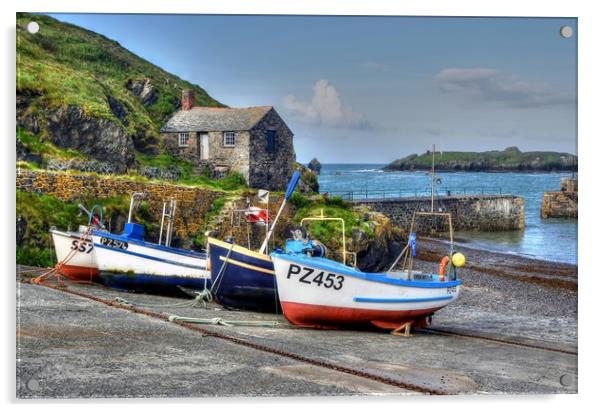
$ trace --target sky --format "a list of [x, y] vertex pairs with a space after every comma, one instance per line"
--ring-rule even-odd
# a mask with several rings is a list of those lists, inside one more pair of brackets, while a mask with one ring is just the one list
[[[272, 104], [293, 131], [297, 161], [306, 162], [315, 157], [324, 163], [386, 163], [413, 153], [423, 153], [434, 144], [442, 151], [469, 151], [500, 150], [514, 145], [523, 151], [544, 150], [576, 153], [577, 20], [573, 18], [469, 18], [447, 17], [253, 16], [187, 15], [51, 14], [56, 18], [97, 32], [117, 41], [129, 50], [164, 69], [204, 88], [213, 97], [232, 108]], [[568, 38], [559, 35], [562, 26], [571, 26], [573, 34]]]

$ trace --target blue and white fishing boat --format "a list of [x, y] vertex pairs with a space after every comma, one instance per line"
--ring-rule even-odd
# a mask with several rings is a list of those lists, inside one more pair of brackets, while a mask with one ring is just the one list
[[[97, 264], [100, 278], [103, 283], [110, 287], [128, 290], [151, 291], [174, 294], [183, 294], [182, 288], [197, 290], [209, 289], [211, 284], [210, 274], [207, 268], [207, 254], [176, 248], [169, 246], [170, 242], [171, 227], [175, 210], [175, 202], [172, 201], [170, 210], [167, 214], [164, 207], [159, 244], [151, 243], [144, 240], [144, 226], [131, 222], [131, 213], [135, 196], [140, 194], [134, 194], [131, 201], [129, 218], [121, 234], [113, 234], [96, 230], [92, 231], [92, 240], [96, 253]], [[167, 233], [165, 240], [165, 244], [161, 244], [163, 229], [163, 220], [168, 218]]]
[[[370, 324], [377, 327], [408, 335], [411, 327], [426, 327], [433, 313], [450, 304], [458, 298], [461, 282], [456, 276], [456, 268], [464, 265], [464, 255], [454, 252], [452, 242], [449, 255], [443, 257], [437, 273], [423, 273], [412, 270], [411, 262], [416, 253], [416, 235], [411, 231], [410, 241], [399, 256], [405, 255], [405, 261], [410, 262], [408, 267], [399, 271], [393, 270], [399, 259], [385, 273], [368, 273], [324, 257], [322, 253], [315, 254], [311, 244], [303, 244], [296, 240], [288, 240], [284, 252], [273, 252], [271, 256], [274, 263], [278, 291], [284, 316], [290, 323], [301, 326], [319, 328]], [[430, 213], [430, 215], [448, 216], [451, 235], [451, 217], [444, 213]], [[429, 214], [418, 212], [414, 216]]]
[[287, 187], [283, 201], [277, 214], [268, 231], [259, 251], [254, 251], [244, 247], [212, 238], [208, 238], [208, 252], [210, 260], [210, 266], [212, 285], [211, 292], [218, 302], [226, 307], [273, 312], [280, 312], [280, 306], [276, 288], [273, 263], [270, 257], [266, 252], [269, 240], [286, 203], [292, 194], [300, 177], [299, 172], [295, 171]]

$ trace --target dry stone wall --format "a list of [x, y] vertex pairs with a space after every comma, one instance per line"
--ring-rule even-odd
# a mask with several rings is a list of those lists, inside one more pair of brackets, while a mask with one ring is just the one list
[[225, 193], [209, 189], [168, 184], [136, 181], [125, 178], [111, 177], [105, 177], [93, 174], [76, 174], [59, 172], [18, 170], [16, 181], [16, 189], [55, 197], [65, 202], [77, 202], [82, 199], [100, 199], [121, 196], [129, 196], [135, 192], [142, 192], [146, 194], [144, 201], [148, 204], [149, 219], [159, 225], [164, 201], [169, 201], [170, 197], [177, 201], [177, 209], [174, 224], [174, 246], [183, 245], [189, 245], [192, 237], [200, 233], [205, 226], [204, 216], [211, 210], [213, 202], [220, 197], [225, 197]]

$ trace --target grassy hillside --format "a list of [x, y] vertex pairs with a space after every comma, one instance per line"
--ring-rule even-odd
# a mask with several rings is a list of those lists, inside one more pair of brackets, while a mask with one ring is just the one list
[[[521, 152], [517, 147], [510, 147], [502, 151], [470, 152], [446, 151], [442, 153], [435, 152], [435, 165], [438, 170], [463, 171], [519, 171], [524, 170], [549, 171], [572, 170], [577, 167], [577, 157], [571, 154], [545, 151]], [[432, 153], [428, 151], [420, 155], [414, 154], [394, 161], [383, 169], [388, 171], [407, 170], [430, 170], [432, 163]]]
[[[70, 24], [60, 22], [48, 16], [17, 13], [17, 118], [42, 118], [53, 109], [69, 106], [81, 108], [84, 114], [90, 118], [107, 120], [116, 124], [129, 135], [143, 141], [136, 148], [157, 150], [159, 129], [164, 122], [178, 108], [182, 88], [194, 89], [197, 105], [212, 106], [223, 106], [200, 87], [167, 72], [130, 52], [115, 41], [95, 33]], [[38, 21], [40, 28], [39, 33], [31, 34], [25, 28], [30, 20]], [[47, 133], [42, 120], [39, 124], [41, 130], [26, 130], [31, 135], [39, 134], [43, 139]]]

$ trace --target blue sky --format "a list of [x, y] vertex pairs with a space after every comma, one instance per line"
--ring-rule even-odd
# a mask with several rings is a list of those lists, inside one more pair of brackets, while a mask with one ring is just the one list
[[[577, 19], [524, 18], [333, 17], [325, 16], [250, 16], [52, 14], [60, 20], [67, 21], [105, 35], [147, 60], [206, 89], [213, 97], [230, 106], [274, 105], [295, 134], [295, 145], [298, 161], [306, 162], [315, 156], [323, 162], [360, 163], [384, 163], [409, 154], [423, 152], [434, 143], [443, 150], [494, 150], [516, 145], [522, 150], [551, 150], [575, 153]], [[560, 37], [559, 30], [564, 25], [572, 26], [574, 35], [569, 38]]]

